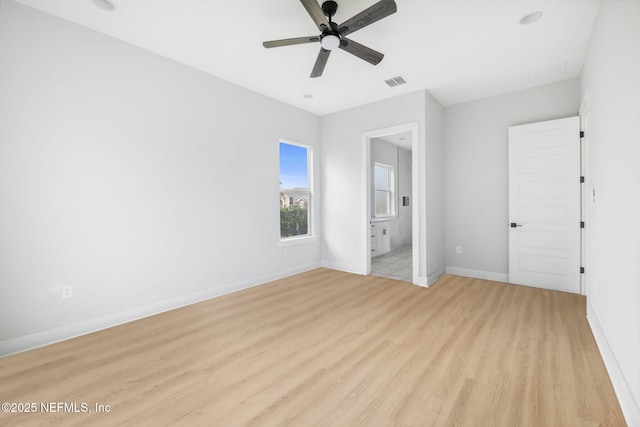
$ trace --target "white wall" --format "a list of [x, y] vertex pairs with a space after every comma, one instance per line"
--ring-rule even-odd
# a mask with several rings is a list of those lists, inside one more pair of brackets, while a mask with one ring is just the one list
[[[174, 306], [320, 265], [320, 242], [302, 245], [285, 255], [279, 246], [278, 179], [278, 139], [283, 138], [313, 146], [319, 159], [319, 118], [114, 39], [20, 5], [3, 0], [0, 17], [0, 355]], [[60, 292], [51, 289], [72, 284], [74, 297], [62, 300]]]
[[587, 296], [589, 320], [613, 382], [629, 426], [640, 426], [640, 151], [640, 139], [638, 129], [640, 122], [640, 2], [629, 0], [605, 1], [601, 5], [591, 39], [581, 81], [581, 91], [588, 104], [588, 133], [586, 141], [589, 146], [589, 167], [587, 173], [587, 183], [590, 192], [595, 189], [597, 199], [588, 201], [591, 214], [586, 230], [590, 235], [590, 262], [587, 267], [590, 285]]
[[[366, 241], [363, 224], [368, 219], [363, 217], [363, 196], [367, 190], [363, 185], [363, 133], [375, 130], [413, 122], [417, 122], [419, 127], [419, 143], [421, 151], [412, 155], [425, 156], [427, 165], [432, 152], [437, 152], [443, 144], [443, 139], [438, 139], [437, 129], [425, 128], [427, 105], [432, 106], [432, 110], [443, 109], [438, 102], [425, 91], [417, 91], [412, 93], [325, 116], [321, 118], [322, 136], [322, 195], [323, 263], [329, 267], [363, 273], [362, 261], [367, 255], [362, 243]], [[442, 186], [442, 180], [437, 174], [437, 169], [427, 168], [420, 179], [423, 186], [423, 196], [428, 204], [434, 195], [428, 192], [429, 186], [435, 187]], [[430, 230], [426, 226], [426, 212], [421, 217], [426, 233], [421, 237], [422, 253], [427, 255], [421, 259], [419, 275], [426, 284], [427, 268], [437, 268], [428, 261], [428, 254], [426, 237]], [[433, 219], [429, 224], [434, 228], [442, 228], [443, 223], [439, 224], [435, 213]], [[437, 212], [438, 206], [434, 202], [432, 211]], [[434, 254], [439, 251], [435, 245], [431, 250]]]
[[[446, 236], [445, 249], [447, 272], [507, 281], [508, 270], [508, 126], [516, 125], [572, 116], [577, 116], [579, 107], [579, 83], [577, 78], [561, 82], [448, 107], [445, 111], [445, 196]], [[462, 246], [462, 254], [455, 253], [456, 246]]]

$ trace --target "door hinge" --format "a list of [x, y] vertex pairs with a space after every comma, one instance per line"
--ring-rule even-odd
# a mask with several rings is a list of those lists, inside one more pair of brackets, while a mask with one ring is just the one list
[[586, 177], [582, 176], [580, 178], [580, 183], [584, 183], [585, 182], [585, 178]]
[[584, 136], [584, 131], [580, 131], [580, 138], [583, 138]]
[[580, 228], [585, 228], [585, 223], [586, 222], [582, 221], [580, 223]]
[[580, 273], [583, 274], [585, 273], [585, 269], [584, 267], [580, 267]]

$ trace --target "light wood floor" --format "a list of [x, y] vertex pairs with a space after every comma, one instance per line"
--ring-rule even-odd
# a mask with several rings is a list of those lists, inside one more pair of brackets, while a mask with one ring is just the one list
[[0, 359], [0, 402], [69, 402], [110, 405], [110, 413], [76, 413], [22, 414], [0, 413], [0, 425], [169, 425], [420, 426], [621, 426], [625, 423], [585, 317], [585, 299], [581, 296], [447, 275], [429, 289], [383, 278], [359, 276], [325, 269], [316, 270], [43, 348]]

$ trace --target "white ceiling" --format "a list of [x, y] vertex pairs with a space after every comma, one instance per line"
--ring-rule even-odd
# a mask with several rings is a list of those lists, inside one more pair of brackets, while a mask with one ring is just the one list
[[[318, 115], [323, 115], [421, 89], [427, 89], [445, 106], [579, 76], [600, 0], [396, 0], [398, 12], [349, 36], [353, 40], [384, 53], [386, 58], [377, 66], [373, 66], [341, 50], [332, 52], [322, 77], [315, 79], [308, 78], [319, 50], [318, 43], [266, 49], [262, 45], [262, 41], [319, 34], [317, 28], [298, 0], [111, 0], [117, 7], [113, 13], [99, 9], [89, 0], [15, 0], [21, 3], [85, 26]], [[338, 0], [339, 8], [334, 20], [340, 23], [373, 4], [376, 0]], [[543, 11], [542, 20], [530, 25], [519, 25], [520, 18], [531, 11]], [[383, 81], [399, 74], [408, 80], [408, 84], [390, 88]]]

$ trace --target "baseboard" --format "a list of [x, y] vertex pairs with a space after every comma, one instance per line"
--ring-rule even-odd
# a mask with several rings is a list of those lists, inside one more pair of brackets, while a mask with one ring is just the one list
[[361, 266], [357, 264], [345, 263], [341, 262], [329, 261], [324, 260], [321, 264], [323, 268], [324, 267], [331, 269], [360, 275], [364, 274], [361, 269]]
[[415, 283], [413, 284], [420, 286], [429, 288], [430, 284], [428, 277], [424, 276], [418, 276], [418, 277]]
[[628, 426], [640, 426], [640, 406], [634, 397], [614, 354], [608, 342], [597, 317], [590, 304], [587, 302], [587, 319], [608, 373], [619, 402], [622, 411]]
[[0, 357], [3, 357], [51, 344], [73, 338], [133, 321], [227, 294], [260, 285], [268, 282], [304, 272], [320, 267], [321, 263], [317, 262], [246, 280], [240, 281], [158, 302], [80, 322], [30, 334], [10, 339], [0, 342]]
[[432, 273], [427, 276], [427, 286], [429, 286], [435, 282], [443, 276], [446, 272], [446, 267], [443, 267], [439, 269]]
[[468, 277], [488, 280], [501, 282], [508, 283], [508, 274], [478, 270], [447, 266], [446, 269], [446, 273], [456, 275]]
[[[355, 264], [344, 263], [329, 261], [322, 261], [322, 267], [345, 272], [349, 273], [362, 275], [364, 274], [361, 270], [360, 266]], [[419, 286], [428, 287], [433, 282], [430, 282], [428, 277], [419, 276], [415, 284]]]

